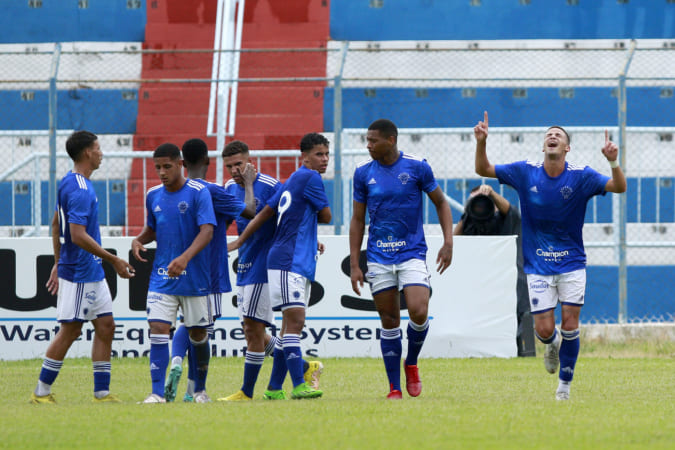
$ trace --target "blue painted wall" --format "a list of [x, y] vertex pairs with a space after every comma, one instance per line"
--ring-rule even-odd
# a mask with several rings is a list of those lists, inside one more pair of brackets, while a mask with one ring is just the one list
[[480, 6], [472, 6], [468, 0], [380, 0], [382, 8], [370, 7], [377, 2], [367, 0], [340, 0], [330, 2], [331, 14], [330, 35], [333, 40], [358, 40], [373, 41], [396, 40], [470, 40], [557, 39], [567, 40], [582, 39], [669, 39], [675, 37], [675, 4], [662, 0], [652, 0], [630, 1], [624, 4], [611, 0], [580, 0], [576, 6], [569, 6], [565, 0], [545, 1], [532, 0], [529, 5], [523, 5], [517, 0], [480, 0]]
[[[57, 95], [57, 125], [59, 129], [86, 129], [98, 134], [133, 134], [136, 130], [136, 120], [138, 113], [138, 90], [82, 89], [75, 90], [59, 91]], [[26, 91], [12, 90], [0, 92], [0, 124], [0, 130], [27, 130], [49, 129], [48, 114], [49, 109], [48, 90]], [[21, 97], [28, 92], [33, 94], [33, 100], [26, 100]]]
[[[574, 98], [560, 98], [559, 88], [526, 88], [526, 96], [522, 98], [513, 97], [514, 88], [476, 88], [476, 97], [462, 97], [462, 88], [427, 88], [423, 89], [407, 88], [346, 88], [342, 90], [343, 107], [342, 112], [342, 122], [344, 128], [363, 128], [378, 118], [387, 117], [396, 123], [400, 128], [435, 127], [447, 128], [472, 127], [476, 121], [482, 119], [485, 109], [489, 112], [491, 122], [505, 127], [530, 126], [548, 126], [554, 123], [562, 123], [566, 126], [606, 126], [617, 122], [617, 99], [612, 95], [613, 87], [594, 87], [574, 88]], [[627, 89], [628, 116], [627, 120], [628, 126], [672, 126], [675, 115], [675, 97], [661, 97], [661, 87], [636, 87]], [[333, 112], [334, 88], [326, 88], [324, 94], [324, 130], [333, 131], [334, 116]]]
[[88, 0], [88, 8], [80, 8], [77, 0], [0, 0], [0, 43], [39, 43], [89, 41], [118, 42], [143, 42], [145, 38], [146, 12], [146, 0]]

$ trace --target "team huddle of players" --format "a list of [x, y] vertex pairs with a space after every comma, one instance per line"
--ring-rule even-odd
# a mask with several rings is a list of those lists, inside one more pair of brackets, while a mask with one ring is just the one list
[[[270, 400], [287, 399], [283, 384], [289, 374], [293, 387], [289, 398], [309, 399], [323, 396], [318, 387], [323, 365], [318, 361], [304, 361], [300, 340], [318, 255], [325, 250], [317, 237], [318, 223], [330, 223], [331, 211], [322, 180], [329, 161], [329, 141], [319, 133], [308, 133], [300, 142], [302, 164], [284, 183], [256, 171], [249, 161], [248, 145], [238, 140], [227, 144], [221, 155], [231, 178], [224, 187], [204, 180], [209, 162], [207, 145], [200, 139], [190, 139], [180, 149], [174, 144], [161, 144], [153, 153], [153, 162], [161, 183], [146, 192], [146, 226], [132, 242], [133, 257], [148, 264], [146, 244], [157, 242], [147, 296], [147, 316], [150, 329], [149, 363], [152, 391], [142, 403], [164, 403], [175, 399], [185, 357], [188, 361], [188, 388], [183, 401], [209, 402], [206, 385], [210, 355], [209, 338], [215, 320], [221, 315], [221, 294], [230, 292], [227, 253], [238, 249], [237, 301], [247, 343], [242, 389], [218, 401], [250, 401], [265, 355], [273, 355], [273, 367], [263, 398]], [[430, 273], [426, 263], [427, 248], [422, 223], [424, 193], [431, 199], [438, 216], [444, 241], [436, 257], [437, 270], [441, 275], [452, 263], [452, 213], [428, 162], [397, 149], [398, 130], [393, 122], [380, 118], [369, 126], [366, 138], [371, 159], [360, 164], [354, 172], [353, 209], [349, 232], [351, 283], [356, 294], [368, 282], [381, 322], [380, 344], [389, 386], [388, 399], [402, 399], [401, 377], [402, 339], [399, 292], [404, 291], [409, 317], [407, 328], [407, 352], [403, 364], [407, 394], [419, 397], [422, 387], [417, 362], [429, 328]], [[578, 320], [585, 286], [585, 256], [580, 234], [587, 200], [594, 195], [625, 191], [625, 179], [617, 161], [618, 148], [606, 137], [603, 152], [612, 166], [612, 178], [565, 162], [570, 138], [562, 127], [550, 127], [545, 136], [543, 163], [521, 162], [493, 166], [485, 153], [488, 127], [486, 115], [476, 126], [476, 173], [515, 187], [520, 196], [523, 220], [523, 251], [537, 335], [547, 346], [543, 361], [551, 374], [561, 365], [556, 399], [567, 400], [579, 348]], [[71, 345], [80, 334], [83, 322], [91, 321], [95, 330], [92, 353], [95, 402], [120, 402], [110, 391], [111, 349], [114, 327], [111, 295], [103, 274], [102, 260], [108, 261], [123, 279], [135, 276], [132, 265], [101, 248], [96, 195], [89, 177], [101, 165], [102, 153], [96, 135], [80, 130], [72, 134], [65, 145], [74, 167], [61, 181], [52, 227], [55, 264], [46, 287], [57, 296], [57, 319], [62, 326], [46, 352], [31, 403], [56, 403], [51, 389]], [[367, 273], [358, 266], [368, 213]], [[268, 334], [266, 328], [273, 325], [275, 311], [282, 313], [279, 337]], [[564, 311], [561, 332], [555, 326], [554, 309], [559, 301]], [[235, 220], [239, 237], [227, 245], [226, 230]], [[541, 249], [559, 252], [564, 258], [541, 258]], [[550, 210], [558, 211], [559, 219], [551, 219]], [[170, 330], [175, 329], [170, 353]], [[182, 321], [176, 329], [178, 313]]]

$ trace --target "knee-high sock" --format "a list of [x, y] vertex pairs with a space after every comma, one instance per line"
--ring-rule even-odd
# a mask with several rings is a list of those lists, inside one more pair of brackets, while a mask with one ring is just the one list
[[99, 398], [103, 397], [109, 393], [109, 388], [111, 377], [111, 361], [94, 361], [93, 364], [94, 390], [95, 396]]
[[175, 332], [172, 340], [171, 349], [171, 355], [172, 359], [180, 356], [181, 360], [185, 358], [190, 344], [189, 335], [188, 329], [182, 324]]
[[255, 352], [247, 351], [245, 358], [244, 375], [243, 384], [241, 390], [249, 397], [253, 397], [254, 388], [265, 357], [265, 352]]
[[401, 390], [400, 379], [400, 366], [402, 349], [401, 334], [400, 328], [388, 329], [381, 328], [380, 344], [384, 363], [391, 390]]
[[58, 375], [63, 364], [63, 361], [59, 361], [45, 357], [42, 366], [37, 386], [35, 390], [35, 395], [42, 396], [49, 395], [51, 392], [51, 387]]
[[580, 347], [580, 333], [578, 329], [568, 331], [566, 330], [561, 330], [562, 340], [561, 346], [559, 352], [560, 365], [559, 374], [559, 379], [566, 382], [572, 382], [574, 371], [578, 356]]
[[286, 358], [286, 364], [294, 387], [295, 387], [304, 382], [304, 372], [303, 367], [302, 352], [300, 344], [300, 335], [296, 334], [284, 334], [282, 341], [284, 354]]
[[428, 318], [423, 324], [419, 325], [410, 320], [409, 320], [407, 329], [408, 347], [408, 352], [405, 361], [405, 365], [417, 365], [417, 360], [428, 332], [429, 326]]
[[191, 350], [194, 350], [195, 372], [196, 375], [195, 380], [195, 392], [199, 392], [205, 390], [205, 386], [207, 377], [210, 358], [209, 339], [207, 334], [201, 341], [195, 341], [190, 338]]
[[164, 387], [167, 367], [169, 362], [169, 335], [152, 334], [150, 337], [151, 346], [149, 360], [150, 358], [150, 372], [152, 384], [152, 392], [164, 398]]
[[268, 390], [281, 390], [288, 370], [286, 363], [286, 359], [282, 345], [281, 340], [277, 340], [274, 353], [273, 365], [268, 386]]

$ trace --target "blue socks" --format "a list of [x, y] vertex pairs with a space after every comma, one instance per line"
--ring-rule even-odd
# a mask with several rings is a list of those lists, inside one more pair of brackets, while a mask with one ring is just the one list
[[109, 388], [111, 377], [111, 361], [94, 361], [93, 364], [94, 389], [94, 393], [97, 398], [103, 397], [109, 394]]
[[182, 324], [175, 332], [172, 340], [171, 351], [171, 356], [174, 357], [178, 356], [184, 358], [187, 353], [190, 343], [189, 336], [189, 332], [187, 328]]
[[400, 328], [388, 329], [381, 328], [380, 344], [385, 367], [391, 390], [401, 390], [400, 379], [400, 365], [402, 349], [401, 334]]
[[580, 347], [579, 329], [569, 331], [565, 330], [561, 330], [562, 340], [561, 346], [559, 352], [560, 367], [559, 372], [559, 379], [566, 382], [572, 382], [574, 371], [578, 356]]
[[37, 386], [34, 393], [38, 396], [45, 396], [51, 394], [51, 387], [58, 375], [63, 364], [63, 361], [58, 361], [45, 357], [42, 366]]
[[423, 345], [429, 329], [429, 323], [428, 318], [422, 325], [418, 325], [411, 320], [409, 320], [407, 329], [408, 351], [405, 361], [405, 365], [417, 365], [418, 357]]
[[283, 351], [286, 359], [286, 364], [294, 387], [304, 383], [304, 375], [302, 353], [300, 345], [300, 336], [296, 334], [285, 334], [282, 338]]
[[166, 371], [169, 363], [169, 334], [164, 335], [150, 334], [150, 341], [151, 345], [149, 358], [150, 360], [150, 372], [152, 383], [152, 393], [164, 398], [164, 387], [166, 375]]
[[252, 398], [256, 382], [265, 357], [265, 352], [255, 352], [247, 351], [245, 358], [244, 375], [243, 384], [241, 389], [248, 397]]
[[280, 340], [277, 340], [274, 351], [273, 365], [268, 386], [268, 390], [281, 390], [287, 373], [286, 357]]

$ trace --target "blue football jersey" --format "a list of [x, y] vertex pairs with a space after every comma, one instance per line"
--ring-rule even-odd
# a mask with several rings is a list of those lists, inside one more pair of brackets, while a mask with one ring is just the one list
[[149, 291], [184, 296], [203, 296], [211, 293], [210, 263], [211, 265], [209, 246], [206, 247], [190, 260], [184, 272], [177, 277], [169, 277], [167, 268], [171, 261], [182, 254], [192, 243], [200, 230], [200, 226], [204, 224], [216, 225], [216, 219], [209, 190], [203, 185], [189, 178], [177, 192], [169, 192], [161, 185], [151, 188], [146, 195], [147, 225], [156, 232], [157, 247], [149, 284]]
[[98, 200], [91, 181], [82, 175], [69, 171], [61, 181], [59, 186], [56, 207], [59, 218], [60, 237], [61, 245], [58, 266], [58, 276], [66, 280], [79, 283], [101, 281], [105, 278], [101, 259], [78, 246], [72, 242], [69, 224], [71, 223], [85, 226], [86, 231], [100, 246], [101, 240], [98, 219]]
[[224, 293], [232, 291], [229, 277], [227, 243], [227, 227], [229, 223], [237, 218], [246, 207], [246, 204], [241, 200], [226, 192], [223, 186], [200, 179], [194, 179], [194, 181], [206, 186], [210, 193], [212, 201], [217, 224], [214, 228], [213, 238], [209, 244], [211, 257], [211, 293]]
[[[268, 282], [267, 275], [267, 259], [269, 251], [276, 228], [276, 216], [264, 223], [238, 250], [237, 279], [237, 285], [241, 286]], [[281, 183], [273, 177], [259, 173], [256, 178], [253, 187], [256, 205], [256, 214], [266, 205], [268, 200], [281, 188]], [[225, 188], [227, 192], [242, 200], [245, 198], [245, 188], [232, 180], [226, 183]], [[238, 233], [243, 232], [250, 220], [239, 216], [236, 220]]]
[[374, 160], [369, 160], [359, 165], [355, 171], [353, 182], [354, 188], [354, 201], [366, 204], [370, 222], [369, 227], [367, 249], [367, 261], [385, 264], [398, 264], [411, 259], [426, 260], [427, 247], [423, 227], [423, 194], [433, 192], [438, 186], [431, 168], [425, 160], [402, 152], [396, 162], [388, 166]]
[[314, 281], [318, 248], [317, 228], [318, 224], [317, 213], [329, 205], [321, 177], [318, 172], [301, 165], [266, 204], [277, 210], [277, 226], [268, 256], [267, 265], [268, 269], [284, 270], [296, 273]]
[[522, 242], [524, 262], [524, 271], [531, 274], [550, 275], [565, 273], [584, 268], [586, 264], [586, 257], [583, 244], [582, 232], [587, 202], [593, 195], [606, 194], [605, 187], [610, 178], [586, 166], [577, 166], [566, 162], [564, 171], [558, 177], [552, 178], [545, 171], [542, 162], [521, 161], [494, 167], [500, 183], [510, 185], [517, 190], [520, 201], [522, 221]]

